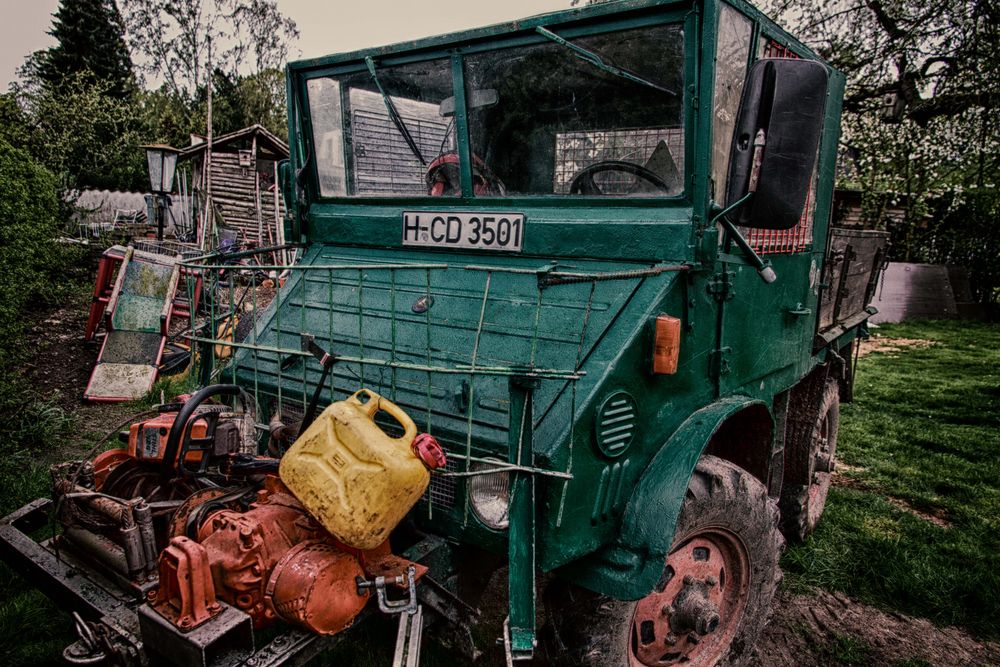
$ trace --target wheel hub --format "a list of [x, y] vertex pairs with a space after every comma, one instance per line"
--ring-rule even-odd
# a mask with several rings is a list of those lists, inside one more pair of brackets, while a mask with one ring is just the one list
[[716, 605], [710, 598], [710, 593], [709, 589], [717, 584], [717, 580], [710, 576], [703, 580], [697, 580], [689, 575], [683, 578], [684, 586], [674, 599], [672, 607], [668, 605], [664, 609], [669, 611], [669, 624], [676, 633], [685, 634], [692, 632], [702, 635], [710, 634], [716, 630], [721, 620]]
[[736, 536], [722, 529], [708, 529], [693, 535], [668, 557], [663, 577], [655, 590], [637, 603], [632, 625], [629, 656], [632, 667], [658, 667], [677, 664], [712, 665], [726, 651], [742, 619], [750, 579], [750, 566], [746, 548]]

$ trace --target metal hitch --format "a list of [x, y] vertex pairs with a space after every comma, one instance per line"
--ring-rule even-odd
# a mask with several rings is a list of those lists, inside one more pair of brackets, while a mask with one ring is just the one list
[[[370, 589], [375, 588], [379, 610], [387, 614], [415, 614], [419, 607], [416, 589], [416, 568], [412, 564], [407, 567], [406, 575], [399, 575], [392, 577], [378, 576], [371, 580], [366, 580], [360, 577], [356, 578], [356, 583], [359, 595]], [[401, 587], [405, 585], [407, 589], [407, 597], [396, 600], [389, 599], [386, 590], [386, 584], [393, 584]]]

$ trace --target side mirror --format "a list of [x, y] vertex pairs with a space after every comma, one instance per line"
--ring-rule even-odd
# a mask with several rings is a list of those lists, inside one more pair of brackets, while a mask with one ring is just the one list
[[829, 79], [828, 69], [817, 61], [794, 59], [762, 59], [752, 66], [744, 87], [730, 152], [731, 160], [725, 206], [730, 207], [750, 192], [755, 193], [748, 201], [731, 212], [730, 218], [735, 224], [753, 228], [780, 230], [793, 228], [801, 218], [811, 183], [823, 127]]
[[[496, 89], [470, 90], [467, 101], [467, 107], [470, 109], [492, 106], [498, 103], [499, 99], [498, 93]], [[455, 97], [451, 96], [442, 101], [439, 107], [439, 115], [443, 117], [449, 117], [454, 115], [455, 111]]]

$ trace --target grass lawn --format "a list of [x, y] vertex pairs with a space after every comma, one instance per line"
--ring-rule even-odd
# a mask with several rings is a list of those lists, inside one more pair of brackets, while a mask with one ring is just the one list
[[945, 624], [963, 626], [982, 638], [996, 640], [1000, 635], [1000, 501], [1000, 327], [954, 322], [885, 325], [872, 331], [879, 337], [930, 340], [934, 345], [870, 354], [860, 359], [854, 404], [842, 406], [838, 453], [843, 484], [832, 489], [823, 521], [812, 538], [803, 545], [789, 548], [783, 560], [789, 585], [810, 585], [841, 591], [867, 602]]

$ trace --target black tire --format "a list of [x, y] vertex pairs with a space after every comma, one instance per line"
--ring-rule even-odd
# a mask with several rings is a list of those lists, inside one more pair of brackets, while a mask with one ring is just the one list
[[[660, 583], [647, 597], [639, 601], [621, 601], [560, 581], [552, 581], [545, 594], [551, 631], [545, 636], [547, 657], [552, 664], [588, 667], [633, 667], [637, 665], [668, 665], [681, 663], [693, 667], [747, 664], [753, 647], [765, 626], [781, 577], [779, 559], [784, 544], [777, 526], [778, 510], [763, 484], [739, 467], [713, 456], [705, 456], [699, 462], [690, 482], [676, 528], [674, 540]], [[673, 615], [666, 614], [669, 634], [656, 638], [656, 645], [664, 644], [664, 652], [681, 648], [691, 653], [639, 663], [636, 651], [648, 650], [653, 643], [644, 628], [635, 626], [637, 610], [651, 602], [656, 606], [678, 581], [670, 564], [705, 535], [732, 535], [743, 545], [747, 558], [742, 574], [726, 583], [723, 571], [719, 594], [729, 585], [737, 590], [739, 610], [719, 619], [727, 608], [717, 607], [719, 613], [707, 633], [697, 635], [704, 644], [690, 648], [688, 630], [671, 650], [667, 645], [676, 629]], [[684, 576], [682, 590], [704, 583]], [[678, 595], [670, 600], [671, 609], [680, 608]]]
[[816, 529], [824, 511], [835, 465], [839, 423], [840, 389], [837, 380], [828, 379], [823, 388], [816, 417], [805, 444], [806, 455], [798, 458], [801, 469], [794, 478], [804, 483], [787, 483], [783, 486], [780, 500], [782, 531], [789, 542], [802, 542]]

